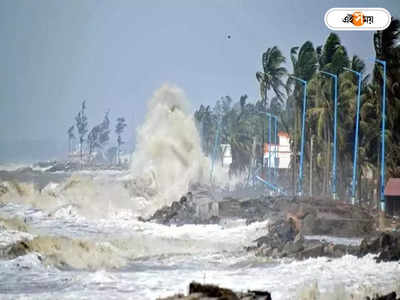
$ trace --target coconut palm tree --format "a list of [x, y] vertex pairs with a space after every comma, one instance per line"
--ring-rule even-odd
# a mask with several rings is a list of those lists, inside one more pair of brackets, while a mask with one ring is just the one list
[[[288, 73], [286, 68], [281, 65], [287, 60], [276, 45], [274, 47], [266, 49], [268, 50], [262, 54], [262, 60], [263, 72], [256, 72], [256, 77], [260, 85], [260, 95], [262, 106], [262, 110], [266, 112], [270, 107], [272, 101], [268, 101], [268, 91], [272, 89], [277, 97], [281, 103], [284, 103], [284, 93], [281, 89], [286, 89], [286, 86], [283, 81], [284, 76]], [[265, 143], [265, 127], [263, 123], [262, 140], [262, 146], [259, 148], [263, 149]], [[264, 150], [260, 152], [261, 157], [261, 161], [263, 161]], [[262, 164], [262, 173], [264, 173], [264, 164]]]
[[268, 48], [266, 52], [264, 52], [262, 56], [262, 60], [263, 72], [256, 72], [256, 77], [260, 85], [260, 94], [262, 101], [264, 107], [267, 108], [267, 103], [268, 99], [267, 95], [269, 90], [273, 90], [275, 94], [281, 102], [284, 102], [284, 94], [282, 90], [286, 88], [286, 87], [283, 81], [284, 76], [286, 76], [287, 72], [286, 68], [281, 65], [287, 60], [285, 58], [277, 46], [271, 47], [273, 48]]
[[[345, 150], [349, 148], [347, 134], [348, 130], [354, 119], [352, 111], [354, 107], [354, 84], [351, 74], [346, 74], [340, 75], [343, 71], [343, 67], [349, 67], [349, 61], [345, 47], [341, 44], [338, 36], [332, 33], [328, 37], [324, 45], [317, 47], [316, 54], [316, 60], [318, 61], [319, 69], [339, 75], [339, 91], [346, 91], [338, 96], [338, 116], [337, 139], [337, 150], [340, 174], [338, 178], [343, 180], [340, 181], [342, 194], [346, 189], [348, 173], [347, 163], [351, 156], [349, 156], [350, 151]], [[314, 136], [316, 159], [316, 170], [319, 177], [323, 179], [319, 190], [323, 193], [329, 193], [332, 148], [333, 132], [333, 114], [334, 110], [333, 95], [334, 89], [333, 80], [329, 78], [325, 78], [320, 75], [315, 73], [309, 83], [309, 87], [308, 92], [309, 96], [308, 131], [308, 136]], [[355, 62], [360, 63], [356, 59]]]
[[[400, 20], [396, 19], [392, 19], [390, 26], [386, 29], [382, 31], [377, 31], [374, 35], [374, 44], [377, 58], [386, 61], [387, 65], [387, 89], [386, 128], [385, 135], [387, 146], [386, 165], [387, 177], [394, 176], [400, 177], [400, 131], [397, 129], [400, 123]], [[380, 86], [382, 86], [382, 68], [376, 65], [373, 74], [373, 80]], [[378, 105], [379, 117], [381, 109]]]
[[[290, 77], [288, 77], [286, 85], [287, 89], [290, 93], [286, 104], [286, 113], [282, 114], [283, 123], [288, 125], [291, 136], [291, 146], [293, 150], [293, 153], [298, 153], [298, 146], [300, 143], [300, 132], [301, 126], [300, 126], [303, 101], [303, 88], [297, 81]], [[301, 47], [295, 47], [291, 48], [290, 54], [293, 70], [292, 75], [305, 80], [308, 81], [313, 77], [317, 68], [317, 54], [312, 43], [310, 41], [306, 41]], [[293, 155], [291, 162], [292, 184], [294, 184], [296, 173], [297, 175], [298, 159], [297, 155]]]

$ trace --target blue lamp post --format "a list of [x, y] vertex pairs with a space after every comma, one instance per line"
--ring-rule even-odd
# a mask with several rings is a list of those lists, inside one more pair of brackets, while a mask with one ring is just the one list
[[353, 206], [355, 203], [356, 194], [357, 182], [357, 165], [358, 147], [358, 143], [359, 121], [360, 99], [361, 89], [362, 73], [348, 68], [344, 67], [344, 69], [353, 73], [358, 76], [358, 83], [357, 98], [356, 119], [355, 139], [354, 144], [353, 164], [352, 185], [352, 196], [351, 200]]
[[[275, 125], [277, 122], [277, 116], [267, 112], [258, 111], [256, 112], [260, 114], [266, 116], [266, 120], [265, 124], [266, 124], [268, 120], [268, 142], [270, 148], [271, 143], [272, 130], [271, 121], [273, 119], [275, 119]], [[269, 148], [268, 155], [269, 155], [268, 166], [269, 169], [271, 166], [271, 152]], [[275, 141], [277, 140], [276, 136], [274, 137]], [[275, 136], [276, 134], [276, 129], [275, 131]], [[264, 145], [262, 146], [264, 147]], [[264, 152], [264, 148], [263, 149]]]
[[275, 143], [274, 153], [273, 158], [274, 156], [273, 170], [274, 168], [272, 175], [275, 176], [276, 174], [276, 155], [277, 155], [276, 151], [277, 133], [277, 129], [278, 117], [275, 115], [267, 112], [268, 122], [269, 126], [268, 131], [268, 146], [269, 146], [268, 150], [268, 154], [269, 158], [268, 161], [268, 165], [269, 171], [268, 169], [269, 175], [271, 172], [270, 168], [271, 170], [272, 162], [271, 164], [272, 156], [271, 158], [272, 154], [271, 155], [272, 150], [272, 146], [271, 145], [272, 141], [271, 135], [272, 137], [272, 119], [274, 122], [274, 145]]
[[292, 78], [302, 83], [303, 85], [303, 104], [302, 121], [301, 142], [300, 164], [299, 170], [298, 187], [298, 192], [299, 196], [302, 196], [302, 191], [303, 171], [303, 160], [304, 148], [305, 122], [306, 108], [307, 88], [307, 81], [304, 80], [300, 78], [293, 76], [289, 76]]
[[382, 121], [381, 130], [381, 181], [380, 186], [381, 184], [380, 197], [381, 211], [385, 212], [385, 199], [384, 195], [385, 175], [385, 129], [386, 107], [386, 61], [384, 61], [379, 59], [375, 59], [375, 62], [381, 64], [383, 67], [383, 75], [382, 98], [382, 108], [381, 117]]
[[323, 71], [319, 71], [319, 72], [327, 75], [332, 77], [334, 80], [334, 134], [333, 151], [333, 155], [332, 176], [332, 196], [335, 201], [336, 198], [336, 161], [337, 141], [337, 98], [338, 82], [338, 78], [336, 74], [331, 73]]

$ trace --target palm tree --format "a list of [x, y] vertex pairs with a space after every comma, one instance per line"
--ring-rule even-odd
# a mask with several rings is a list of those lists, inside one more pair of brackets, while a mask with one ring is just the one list
[[[262, 60], [263, 72], [256, 72], [256, 77], [260, 85], [260, 94], [262, 106], [265, 112], [270, 108], [271, 102], [269, 102], [267, 108], [268, 95], [268, 91], [272, 89], [277, 97], [281, 103], [284, 103], [282, 88], [286, 89], [286, 86], [283, 81], [283, 77], [287, 75], [287, 69], [281, 65], [287, 60], [285, 58], [277, 46], [271, 47], [273, 48], [268, 48], [266, 52], [264, 52], [262, 56]], [[265, 142], [265, 127], [263, 123], [261, 154], [261, 160], [263, 163], [264, 152], [263, 150]], [[262, 173], [264, 173], [264, 165], [262, 162]]]
[[[300, 141], [300, 132], [301, 126], [300, 126], [303, 98], [302, 86], [297, 81], [290, 77], [289, 76], [286, 85], [286, 90], [291, 91], [286, 104], [286, 113], [282, 117], [284, 125], [286, 123], [291, 135], [291, 147], [294, 154], [291, 161], [292, 180], [292, 184], [294, 184], [296, 173], [297, 175], [298, 159], [297, 155]], [[313, 77], [317, 68], [317, 55], [313, 45], [310, 41], [306, 41], [301, 47], [292, 47], [290, 53], [293, 70], [292, 75], [305, 80], [308, 81]]]
[[[338, 185], [342, 194], [346, 189], [349, 171], [348, 166], [348, 162], [351, 157], [351, 151], [345, 151], [350, 148], [347, 136], [350, 128], [353, 133], [352, 123], [354, 125], [354, 105], [355, 85], [353, 82], [353, 77], [349, 74], [343, 74], [343, 67], [349, 67], [349, 61], [345, 47], [341, 44], [338, 36], [332, 33], [328, 37], [324, 45], [317, 47], [315, 60], [318, 61], [319, 69], [339, 75], [339, 90], [344, 92], [339, 94], [338, 102], [339, 116], [337, 131], [338, 148], [337, 149], [340, 172]], [[333, 115], [334, 109], [333, 100], [333, 80], [324, 78], [320, 75], [315, 73], [309, 81], [309, 88], [308, 133], [309, 136], [314, 136], [316, 146], [314, 152], [317, 158], [315, 166], [319, 177], [323, 179], [319, 188], [321, 192], [327, 194], [330, 183], [331, 158], [333, 127]], [[361, 67], [361, 61], [354, 59], [354, 63], [358, 64], [357, 68]]]
[[328, 194], [329, 178], [329, 174], [331, 163], [331, 138], [333, 114], [333, 106], [331, 89], [331, 85], [326, 81], [315, 75], [309, 83], [309, 89], [310, 107], [308, 110], [308, 121], [309, 135], [314, 136], [315, 146], [314, 152], [316, 155], [317, 160], [315, 165], [317, 172], [322, 180], [317, 187], [324, 194]]
[[[382, 31], [377, 31], [374, 35], [374, 44], [377, 58], [386, 61], [387, 65], [387, 93], [386, 126], [385, 137], [387, 145], [386, 162], [387, 169], [386, 169], [388, 177], [393, 176], [400, 177], [400, 131], [396, 129], [400, 123], [400, 21], [397, 19], [392, 19], [390, 26], [386, 29]], [[373, 74], [373, 79], [381, 88], [382, 84], [382, 68], [376, 65]], [[380, 116], [381, 107], [378, 104], [378, 116]]]
[[281, 89], [286, 87], [283, 81], [283, 77], [287, 74], [287, 70], [282, 65], [286, 60], [277, 46], [267, 49], [267, 51], [263, 53], [262, 57], [262, 61], [263, 71], [256, 73], [256, 77], [260, 85], [260, 94], [264, 108], [267, 108], [267, 93], [271, 88], [280, 101], [284, 102], [283, 98], [284, 94]]

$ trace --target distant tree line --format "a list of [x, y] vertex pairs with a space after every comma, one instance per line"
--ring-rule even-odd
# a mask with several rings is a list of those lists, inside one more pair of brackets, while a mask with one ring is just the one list
[[93, 159], [93, 155], [95, 152], [100, 153], [110, 161], [119, 165], [121, 164], [121, 146], [125, 143], [122, 138], [123, 131], [127, 125], [124, 118], [122, 117], [117, 118], [116, 122], [115, 133], [117, 137], [116, 145], [104, 150], [109, 143], [110, 137], [110, 126], [109, 111], [106, 112], [102, 121], [102, 122], [94, 126], [89, 130], [88, 120], [86, 112], [86, 101], [82, 101], [81, 108], [75, 118], [75, 125], [70, 126], [67, 131], [68, 137], [68, 151], [70, 155], [75, 154], [73, 144], [76, 139], [75, 132], [75, 126], [77, 130], [80, 163], [90, 163]]

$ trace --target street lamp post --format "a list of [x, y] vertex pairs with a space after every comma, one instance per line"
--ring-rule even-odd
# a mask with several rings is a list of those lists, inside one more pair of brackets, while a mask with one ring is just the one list
[[355, 138], [354, 145], [353, 164], [352, 185], [352, 196], [351, 200], [353, 206], [355, 203], [356, 194], [357, 182], [357, 165], [358, 147], [358, 143], [359, 121], [360, 99], [361, 89], [362, 73], [348, 68], [344, 67], [344, 69], [353, 73], [358, 76], [358, 83], [357, 98], [356, 119], [356, 123]]
[[333, 155], [332, 176], [332, 196], [335, 201], [336, 198], [336, 161], [337, 141], [337, 96], [338, 82], [338, 78], [336, 74], [331, 73], [323, 71], [319, 71], [319, 72], [327, 75], [332, 77], [334, 80], [334, 136], [333, 151]]
[[[272, 178], [271, 173], [275, 178], [276, 172], [276, 158], [277, 152], [276, 148], [277, 138], [277, 129], [278, 117], [275, 115], [267, 112], [266, 114], [268, 118], [268, 122], [269, 126], [268, 131], [268, 159], [268, 173]], [[271, 162], [272, 158], [271, 156], [272, 148], [271, 144], [272, 142], [272, 119], [274, 122], [274, 153], [273, 157], [274, 159], [274, 163], [272, 164]], [[273, 164], [273, 172], [272, 173], [270, 169]]]
[[381, 117], [382, 121], [381, 128], [381, 170], [380, 197], [381, 211], [385, 212], [385, 199], [384, 195], [385, 175], [385, 129], [386, 107], [386, 61], [381, 60], [379, 59], [375, 59], [375, 62], [381, 64], [383, 67], [383, 75], [382, 98], [382, 108]]
[[307, 92], [307, 81], [304, 80], [300, 78], [293, 76], [289, 76], [292, 78], [302, 83], [303, 85], [303, 103], [302, 122], [301, 143], [300, 164], [299, 170], [298, 187], [298, 191], [299, 196], [302, 196], [302, 190], [303, 170], [303, 159], [304, 149], [305, 121]]
[[[267, 112], [258, 111], [256, 112], [267, 117], [266, 118], [265, 124], [266, 124], [268, 120], [268, 148], [268, 158], [269, 156], [268, 163], [268, 168], [270, 169], [271, 165], [271, 152], [270, 147], [271, 149], [271, 141], [272, 129], [271, 123], [273, 118], [274, 119], [276, 125], [278, 117], [277, 116]], [[264, 157], [264, 144], [263, 146], [263, 159]], [[276, 136], [275, 136], [275, 142], [277, 138]], [[276, 128], [275, 130], [275, 135], [276, 135]], [[270, 170], [267, 172], [270, 173]]]

